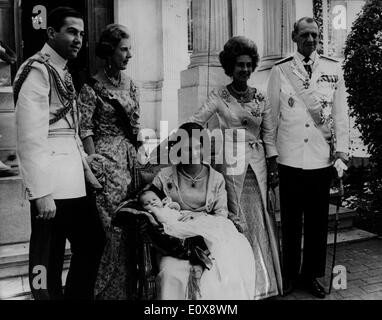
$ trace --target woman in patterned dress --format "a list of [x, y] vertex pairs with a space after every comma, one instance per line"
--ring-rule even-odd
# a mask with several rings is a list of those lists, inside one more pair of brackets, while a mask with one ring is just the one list
[[[277, 295], [282, 293], [282, 282], [277, 239], [274, 222], [267, 209], [267, 199], [268, 187], [267, 182], [272, 186], [277, 185], [277, 166], [276, 162], [277, 152], [275, 145], [275, 131], [272, 120], [271, 108], [265, 95], [256, 88], [249, 87], [247, 82], [257, 66], [259, 59], [257, 48], [254, 42], [244, 37], [239, 36], [231, 38], [225, 45], [219, 57], [225, 72], [233, 81], [227, 86], [223, 86], [213, 90], [204, 104], [190, 120], [204, 126], [213, 115], [217, 115], [219, 126], [224, 138], [224, 158], [221, 162], [222, 166], [216, 167], [225, 176], [228, 198], [228, 208], [232, 216], [247, 237], [253, 249], [256, 263], [256, 290], [255, 299], [262, 299]], [[235, 154], [237, 149], [237, 157], [229, 159], [231, 154]], [[236, 162], [236, 166], [229, 166]], [[218, 155], [215, 162], [218, 163]]]
[[131, 173], [136, 157], [136, 150], [138, 146], [137, 137], [139, 126], [138, 122], [140, 113], [137, 88], [134, 83], [124, 72], [131, 56], [131, 47], [128, 29], [122, 25], [112, 24], [107, 26], [102, 33], [96, 49], [96, 55], [105, 61], [104, 69], [100, 71], [90, 79], [89, 84], [84, 85], [79, 95], [78, 102], [81, 114], [80, 133], [85, 150], [89, 154], [97, 153], [105, 157], [104, 165], [93, 168], [103, 186], [102, 191], [96, 194], [96, 201], [107, 236], [107, 241], [98, 274], [95, 292], [97, 299], [131, 299], [134, 288], [132, 276], [134, 272], [134, 265], [129, 263], [129, 251], [134, 249], [126, 246], [126, 234], [119, 229], [111, 225], [112, 214], [119, 205], [127, 196], [131, 187], [132, 177]]

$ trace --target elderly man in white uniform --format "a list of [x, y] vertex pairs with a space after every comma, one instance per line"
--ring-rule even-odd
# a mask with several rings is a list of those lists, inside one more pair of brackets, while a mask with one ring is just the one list
[[[32, 232], [30, 241], [29, 276], [31, 290], [35, 299], [92, 299], [94, 286], [99, 262], [102, 253], [105, 237], [94, 202], [86, 194], [84, 167], [89, 171], [89, 164], [100, 156], [86, 157], [78, 138], [78, 122], [79, 114], [75, 103], [76, 94], [71, 77], [66, 66], [67, 60], [75, 58], [81, 48], [84, 31], [84, 22], [79, 12], [67, 7], [55, 8], [49, 15], [47, 23], [48, 40], [40, 52], [28, 59], [21, 67], [17, 74], [14, 86], [16, 109], [17, 135], [17, 152], [21, 173], [31, 205], [31, 220]], [[72, 254], [70, 267], [66, 282], [65, 294], [62, 290], [62, 273], [66, 239], [70, 241]]]
[[[304, 17], [295, 23], [292, 38], [297, 45], [297, 51], [294, 56], [279, 61], [272, 69], [268, 85], [268, 96], [273, 109], [274, 120], [277, 131], [277, 140], [280, 187], [280, 197], [282, 232], [284, 294], [292, 292], [297, 281], [302, 279], [302, 284], [310, 293], [319, 298], [325, 298], [325, 290], [316, 278], [324, 277], [325, 271], [330, 182], [332, 177], [332, 164], [336, 159], [347, 160], [348, 148], [348, 116], [345, 87], [340, 62], [331, 58], [319, 55], [316, 50], [319, 38], [318, 24], [312, 18]], [[304, 243], [302, 267], [300, 272], [302, 229], [302, 219], [304, 223]]]

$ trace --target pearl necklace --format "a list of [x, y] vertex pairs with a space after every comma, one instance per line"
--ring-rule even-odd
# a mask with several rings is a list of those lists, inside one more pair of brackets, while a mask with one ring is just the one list
[[242, 104], [244, 103], [245, 99], [246, 98], [248, 97], [249, 89], [248, 85], [245, 91], [239, 91], [234, 88], [233, 84], [230, 84], [229, 87], [232, 91], [234, 94], [234, 95], [238, 97], [238, 101]]
[[107, 79], [113, 86], [118, 88], [120, 86], [121, 80], [121, 73], [119, 70], [118, 76], [118, 80], [115, 80], [107, 74], [106, 68], [104, 68], [104, 74]]
[[191, 180], [191, 185], [194, 189], [196, 183], [201, 176], [203, 172], [204, 167], [202, 166], [201, 170], [198, 173], [195, 177], [190, 176], [192, 175], [187, 174], [183, 168], [182, 166], [181, 168], [181, 173], [187, 178]]

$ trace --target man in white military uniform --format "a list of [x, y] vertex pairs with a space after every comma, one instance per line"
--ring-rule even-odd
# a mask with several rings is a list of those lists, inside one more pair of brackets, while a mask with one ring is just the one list
[[[277, 140], [280, 187], [280, 198], [282, 233], [284, 293], [288, 294], [293, 290], [297, 280], [301, 280], [305, 288], [316, 297], [325, 298], [325, 290], [317, 280], [325, 274], [330, 184], [332, 176], [332, 164], [335, 159], [347, 160], [348, 146], [348, 116], [345, 87], [340, 63], [332, 58], [321, 56], [316, 52], [319, 36], [318, 24], [312, 18], [304, 17], [295, 23], [292, 37], [297, 46], [296, 54], [277, 63], [272, 70], [268, 85], [268, 96], [272, 106], [275, 124], [277, 128]], [[304, 238], [303, 261], [300, 275], [302, 228], [302, 216], [304, 216]]]
[[[31, 205], [31, 220], [32, 232], [30, 241], [29, 276], [31, 290], [35, 299], [92, 299], [94, 286], [99, 262], [102, 253], [105, 237], [94, 202], [86, 194], [84, 167], [88, 169], [87, 161], [99, 159], [99, 155], [86, 158], [78, 138], [78, 111], [76, 105], [76, 93], [69, 73], [66, 66], [67, 60], [75, 58], [81, 48], [84, 32], [84, 24], [80, 13], [69, 7], [55, 8], [49, 15], [47, 23], [48, 40], [40, 52], [28, 59], [21, 67], [17, 74], [14, 86], [16, 109], [17, 135], [17, 151], [21, 173]], [[61, 280], [66, 239], [71, 243], [72, 256], [64, 294]]]

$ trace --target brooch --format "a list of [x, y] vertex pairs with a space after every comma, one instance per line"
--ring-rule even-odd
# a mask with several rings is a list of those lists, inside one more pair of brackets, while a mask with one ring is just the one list
[[227, 90], [223, 89], [221, 92], [221, 98], [229, 103], [231, 102], [231, 100], [229, 92]]
[[257, 100], [260, 102], [264, 101], [265, 99], [265, 97], [260, 93], [259, 92], [256, 96]]
[[261, 113], [258, 107], [255, 111], [251, 111], [252, 116], [256, 117], [256, 118], [261, 116]]
[[310, 85], [310, 82], [308, 78], [304, 80], [303, 85], [305, 89], [308, 89]]
[[292, 107], [294, 106], [294, 102], [295, 102], [293, 98], [294, 97], [290, 97], [288, 100], [288, 104], [291, 108]]

